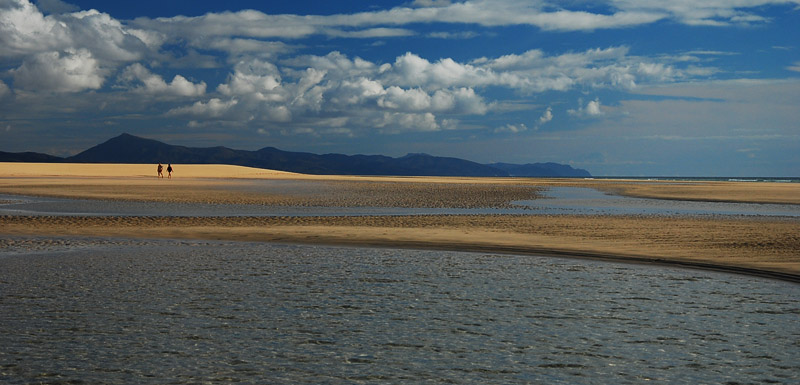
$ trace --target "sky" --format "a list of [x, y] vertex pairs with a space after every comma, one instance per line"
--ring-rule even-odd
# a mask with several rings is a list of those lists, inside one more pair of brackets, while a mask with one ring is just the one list
[[585, 169], [598, 176], [800, 176], [800, 0], [465, 0], [214, 1], [0, 0], [0, 152], [36, 151], [61, 156], [71, 155], [123, 133], [194, 147], [224, 146], [251, 151], [270, 146], [289, 151], [400, 156], [411, 153], [456, 157], [483, 163], [557, 162]]

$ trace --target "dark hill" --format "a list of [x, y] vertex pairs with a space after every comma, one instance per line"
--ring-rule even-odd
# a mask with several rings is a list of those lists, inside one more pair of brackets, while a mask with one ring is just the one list
[[21, 152], [17, 153], [5, 152], [0, 151], [0, 161], [7, 162], [18, 162], [41, 163], [55, 163], [62, 162], [63, 158], [58, 157], [40, 153], [32, 152]]
[[127, 134], [122, 134], [65, 160], [69, 162], [98, 163], [141, 163], [228, 164], [312, 174], [377, 175], [396, 175], [409, 176], [413, 175], [438, 176], [508, 176], [506, 172], [482, 164], [455, 158], [437, 157], [426, 155], [410, 155], [400, 158], [394, 158], [377, 155], [356, 155], [328, 154], [320, 155], [309, 153], [283, 151], [272, 147], [267, 147], [257, 151], [236, 150], [224, 147], [196, 148], [169, 145], [155, 140], [142, 138]]
[[549, 162], [550, 163], [536, 163], [519, 165], [519, 164], [498, 163], [490, 164], [490, 166], [506, 171], [510, 176], [523, 177], [592, 177], [588, 171], [581, 169], [575, 169], [568, 165]]
[[411, 154], [398, 158], [376, 155], [317, 154], [285, 151], [272, 147], [266, 147], [256, 151], [238, 150], [220, 146], [216, 147], [198, 148], [170, 145], [156, 140], [143, 138], [127, 134], [123, 134], [71, 157], [61, 158], [32, 153], [0, 153], [0, 161], [103, 163], [157, 163], [196, 164], [227, 164], [311, 174], [369, 175], [430, 176], [590, 176], [588, 172], [553, 163], [518, 165], [500, 163], [488, 165], [451, 157], [440, 157], [424, 154]]

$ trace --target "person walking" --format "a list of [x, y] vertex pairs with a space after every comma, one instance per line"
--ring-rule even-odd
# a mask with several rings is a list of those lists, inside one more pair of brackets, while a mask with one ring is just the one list
[[157, 169], [157, 172], [158, 178], [163, 178], [163, 171], [162, 173], [163, 168], [162, 164], [159, 162]]
[[171, 164], [172, 163], [168, 164], [167, 170], [168, 174], [168, 178], [171, 179], [171, 175], [173, 171], [173, 169], [171, 165]]

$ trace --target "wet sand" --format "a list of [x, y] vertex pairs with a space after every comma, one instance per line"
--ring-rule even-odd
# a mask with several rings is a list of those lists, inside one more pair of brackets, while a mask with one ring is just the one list
[[[104, 237], [230, 240], [417, 248], [557, 255], [671, 264], [754, 273], [800, 282], [800, 219], [782, 217], [678, 216], [476, 215], [434, 215], [426, 216], [296, 217], [174, 217], [0, 216], [0, 234], [7, 236], [81, 236]], [[504, 207], [514, 200], [536, 198], [547, 186], [580, 186], [638, 196], [696, 200], [800, 204], [800, 185], [783, 183], [711, 182], [649, 182], [560, 179], [311, 176], [232, 166], [177, 165], [173, 180], [155, 178], [155, 165], [61, 165], [0, 163], [0, 193], [47, 196], [146, 201], [280, 205], [313, 205], [419, 207]], [[265, 194], [252, 186], [266, 180], [300, 181], [328, 186], [323, 190], [305, 189]]]

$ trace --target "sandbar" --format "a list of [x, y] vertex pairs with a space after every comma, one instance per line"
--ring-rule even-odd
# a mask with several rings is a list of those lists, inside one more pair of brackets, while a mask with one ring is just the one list
[[[432, 215], [277, 217], [58, 216], [0, 215], [0, 236], [65, 236], [224, 240], [459, 250], [503, 253], [569, 256], [718, 269], [800, 281], [800, 219], [788, 217], [599, 215]], [[154, 165], [56, 164], [0, 163], [0, 193], [97, 199], [202, 203], [235, 203], [273, 205], [321, 205], [395, 207], [501, 207], [516, 199], [536, 199], [550, 186], [588, 187], [625, 195], [670, 199], [766, 203], [800, 204], [800, 183], [708, 182], [656, 182], [565, 179], [317, 176], [224, 165], [176, 165], [172, 179], [157, 179]], [[271, 180], [303, 181], [298, 189], [269, 194], [252, 188], [253, 184]], [[320, 184], [324, 189], [305, 189]]]

